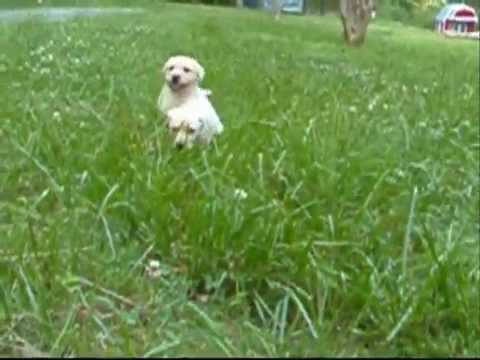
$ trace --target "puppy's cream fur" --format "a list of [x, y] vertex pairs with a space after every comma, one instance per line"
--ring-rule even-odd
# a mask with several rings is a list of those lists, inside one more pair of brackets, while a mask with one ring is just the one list
[[185, 147], [189, 149], [195, 144], [210, 144], [215, 136], [223, 132], [223, 126], [218, 116], [205, 95], [202, 97], [191, 99], [180, 106], [170, 109], [167, 113], [168, 127], [174, 139], [174, 143], [177, 148], [181, 148]]
[[168, 59], [163, 68], [163, 72], [165, 77], [165, 83], [159, 96], [157, 104], [158, 108], [164, 115], [171, 109], [177, 107], [192, 99], [206, 97], [212, 94], [210, 90], [200, 88], [199, 84], [203, 79], [205, 75], [205, 70], [195, 59], [187, 56], [179, 55]]
[[158, 99], [158, 107], [160, 111], [167, 116], [167, 125], [174, 140], [175, 145], [179, 148], [185, 147], [190, 148], [196, 143], [209, 144], [215, 136], [223, 132], [223, 125], [219, 117], [208, 98], [211, 94], [210, 90], [200, 88], [199, 84], [205, 75], [205, 71], [195, 58], [180, 55], [169, 58], [163, 67], [163, 71], [165, 78], [165, 82]]

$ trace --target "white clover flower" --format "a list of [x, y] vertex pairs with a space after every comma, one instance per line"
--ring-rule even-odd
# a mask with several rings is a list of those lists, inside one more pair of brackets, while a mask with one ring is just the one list
[[369, 103], [368, 108], [369, 111], [373, 111], [374, 108], [377, 104], [378, 98], [376, 97]]
[[160, 266], [160, 262], [157, 260], [150, 260], [149, 265], [152, 268], [156, 268], [157, 270]]
[[238, 188], [234, 190], [234, 197], [238, 199], [243, 200], [247, 198], [249, 194], [242, 189]]
[[156, 260], [150, 260], [148, 264], [145, 268], [146, 275], [151, 278], [157, 278], [161, 276], [162, 274], [161, 270], [160, 269], [160, 262]]
[[396, 173], [398, 177], [402, 178], [406, 177], [404, 176], [406, 175], [404, 171], [400, 169], [396, 169]]

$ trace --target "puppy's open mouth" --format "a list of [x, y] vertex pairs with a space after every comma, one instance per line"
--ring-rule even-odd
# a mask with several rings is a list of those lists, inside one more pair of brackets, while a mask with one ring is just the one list
[[167, 83], [169, 87], [172, 91], [177, 91], [181, 89], [186, 85], [179, 82], [175, 82], [175, 83], [171, 81], [167, 81]]

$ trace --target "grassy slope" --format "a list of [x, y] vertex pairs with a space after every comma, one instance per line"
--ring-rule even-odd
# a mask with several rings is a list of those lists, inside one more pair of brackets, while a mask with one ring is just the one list
[[2, 0], [0, 4], [0, 8], [9, 9], [40, 7], [58, 6], [63, 7], [77, 6], [81, 7], [90, 6], [129, 6], [156, 5], [163, 4], [165, 0], [19, 0]]
[[[81, 20], [63, 24], [27, 23], [3, 26], [0, 41], [0, 156], [0, 235], [0, 352], [9, 353], [17, 336], [54, 355], [68, 350], [78, 355], [283, 355], [479, 355], [478, 269], [479, 138], [478, 43], [445, 40], [429, 32], [378, 21], [370, 29], [368, 42], [361, 50], [344, 47], [337, 18], [291, 17], [274, 24], [266, 14], [228, 9], [160, 5], [141, 16]], [[213, 100], [227, 127], [213, 150], [174, 151], [154, 106], [161, 83], [159, 70], [166, 57], [179, 52], [197, 56], [208, 70], [204, 86], [213, 89]], [[159, 258], [165, 275], [153, 281], [143, 275], [144, 258]], [[131, 300], [123, 301], [100, 289], [99, 285]], [[246, 200], [235, 199], [236, 188], [248, 192]]]

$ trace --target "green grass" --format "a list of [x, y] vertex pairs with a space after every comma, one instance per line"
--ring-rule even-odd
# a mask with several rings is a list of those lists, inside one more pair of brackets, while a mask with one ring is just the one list
[[157, 6], [166, 2], [166, 0], [2, 0], [0, 3], [0, 8], [8, 9], [27, 8], [35, 7], [38, 8], [54, 6], [69, 7], [74, 6], [72, 7], [99, 6], [109, 7], [114, 6], [130, 6], [155, 5]]
[[[53, 355], [284, 356], [467, 356], [480, 355], [479, 294], [479, 128], [478, 41], [446, 40], [430, 32], [381, 21], [372, 23], [365, 46], [358, 49], [344, 47], [338, 18], [286, 16], [275, 23], [268, 14], [231, 9], [158, 4], [149, 6], [146, 14], [86, 19], [63, 23], [24, 22], [0, 27], [0, 172], [0, 354], [13, 354], [22, 342]], [[196, 56], [208, 71], [203, 86], [213, 90], [213, 101], [227, 129], [213, 148], [176, 152], [155, 106], [162, 82], [160, 68], [169, 55], [183, 53]], [[145, 276], [144, 269], [148, 259], [160, 260], [163, 275], [155, 280]], [[234, 195], [238, 188], [249, 194], [244, 200]]]

